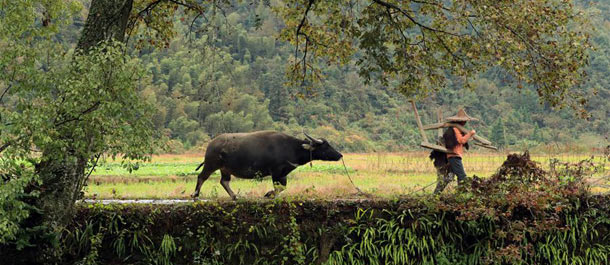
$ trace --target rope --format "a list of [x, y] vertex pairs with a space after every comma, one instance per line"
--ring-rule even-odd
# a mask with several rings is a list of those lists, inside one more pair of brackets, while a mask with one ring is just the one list
[[374, 197], [374, 195], [364, 192], [356, 186], [351, 177], [352, 176], [350, 176], [345, 163], [343, 157], [341, 158], [344, 168], [345, 172], [350, 182], [357, 192], [356, 191], [355, 195], [362, 195], [368, 197]]
[[[341, 158], [344, 168], [346, 175], [348, 178], [350, 182], [357, 192], [356, 191], [355, 195], [362, 195], [368, 197], [375, 197], [375, 196], [369, 193], [364, 192], [356, 186], [348, 172], [346, 165], [343, 158]], [[425, 186], [420, 189], [412, 191], [406, 194], [406, 195], [410, 195], [416, 192], [422, 191], [431, 186], [437, 183], [439, 181], [435, 181]]]
[[425, 186], [420, 189], [412, 191], [406, 194], [406, 195], [410, 195], [417, 192], [422, 191], [431, 186], [439, 182], [437, 181], [435, 181]]

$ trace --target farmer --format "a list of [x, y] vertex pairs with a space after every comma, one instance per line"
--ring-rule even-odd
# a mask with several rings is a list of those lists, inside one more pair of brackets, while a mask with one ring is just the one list
[[[442, 192], [449, 182], [453, 179], [454, 175], [450, 169], [450, 164], [448, 163], [446, 154], [440, 151], [433, 150], [429, 157], [433, 162], [436, 169], [437, 177], [437, 185], [434, 191], [435, 194]], [[441, 144], [443, 143], [438, 143]], [[441, 138], [442, 141], [442, 137]]]
[[[441, 193], [444, 189], [453, 178], [452, 173], [457, 176], [459, 185], [466, 179], [466, 174], [462, 162], [462, 158], [464, 147], [468, 150], [468, 140], [477, 133], [474, 129], [464, 135], [459, 129], [452, 127], [447, 128], [442, 137], [445, 147], [453, 153], [446, 154], [446, 160], [438, 156], [442, 153], [434, 150], [430, 157], [430, 158], [435, 160], [434, 163], [437, 170], [437, 185], [434, 193]], [[459, 109], [457, 115], [446, 118], [446, 122], [458, 124], [464, 126], [467, 121], [477, 121], [478, 119], [468, 116], [463, 109]]]

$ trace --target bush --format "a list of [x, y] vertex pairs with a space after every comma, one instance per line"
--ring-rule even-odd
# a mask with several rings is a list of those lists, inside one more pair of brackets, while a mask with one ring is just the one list
[[24, 231], [21, 226], [22, 221], [29, 217], [31, 208], [30, 204], [23, 201], [36, 195], [36, 193], [30, 193], [25, 190], [31, 183], [35, 182], [35, 177], [33, 173], [21, 163], [16, 162], [16, 160], [0, 159], [0, 246], [6, 244], [15, 244], [17, 249], [20, 249], [29, 243], [27, 239], [27, 235], [24, 235]]
[[[291, 264], [308, 264], [325, 262], [329, 264], [569, 264], [575, 260], [585, 264], [604, 264], [610, 255], [610, 242], [608, 236], [610, 224], [609, 196], [602, 196], [553, 201], [539, 210], [528, 206], [529, 200], [521, 196], [516, 196], [492, 211], [489, 207], [494, 200], [480, 201], [470, 194], [446, 197], [440, 200], [431, 197], [402, 199], [391, 201], [334, 202], [328, 201], [263, 201], [217, 202], [174, 205], [80, 205], [73, 223], [64, 236], [65, 262], [69, 263], [92, 259], [100, 264]], [[461, 208], [473, 204], [473, 209]]]

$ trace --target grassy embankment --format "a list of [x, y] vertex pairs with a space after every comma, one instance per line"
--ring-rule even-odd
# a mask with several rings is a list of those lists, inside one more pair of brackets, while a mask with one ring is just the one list
[[[194, 188], [197, 174], [194, 170], [203, 159], [203, 154], [184, 154], [182, 155], [164, 155], [154, 156], [151, 162], [140, 165], [139, 169], [130, 173], [121, 166], [120, 162], [110, 160], [98, 167], [91, 176], [86, 192], [87, 198], [127, 198], [131, 199], [144, 198], [188, 198]], [[435, 171], [425, 152], [400, 153], [345, 154], [345, 162], [353, 181], [361, 190], [386, 198], [419, 190], [436, 181]], [[313, 166], [305, 165], [298, 168], [289, 175], [287, 189], [282, 196], [302, 196], [324, 198], [350, 197], [355, 191], [349, 182], [341, 162], [330, 162], [314, 161]], [[465, 168], [469, 176], [489, 177], [501, 165], [506, 156], [499, 153], [470, 153], [464, 159]], [[245, 180], [232, 177], [231, 188], [243, 198], [260, 198], [273, 187], [269, 177], [259, 180]], [[219, 198], [229, 198], [219, 183], [219, 173], [215, 172], [204, 184], [201, 191], [201, 197], [210, 199]], [[550, 159], [555, 157], [564, 162], [577, 162], [591, 156], [589, 155], [532, 155], [533, 159], [539, 162], [543, 168], [548, 169]], [[607, 192], [609, 184], [607, 180], [596, 183], [592, 189], [593, 192]], [[608, 163], [605, 162], [606, 171], [591, 177], [594, 180], [607, 174]], [[434, 185], [425, 188], [423, 192], [432, 192]], [[603, 158], [598, 156], [595, 161], [603, 164]]]

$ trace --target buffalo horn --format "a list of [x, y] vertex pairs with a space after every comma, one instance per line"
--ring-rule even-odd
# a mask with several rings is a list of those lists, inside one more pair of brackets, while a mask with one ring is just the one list
[[317, 143], [318, 144], [322, 144], [323, 142], [322, 140], [316, 139], [312, 137], [305, 132], [303, 132], [307, 138], [308, 138], [313, 142]]

